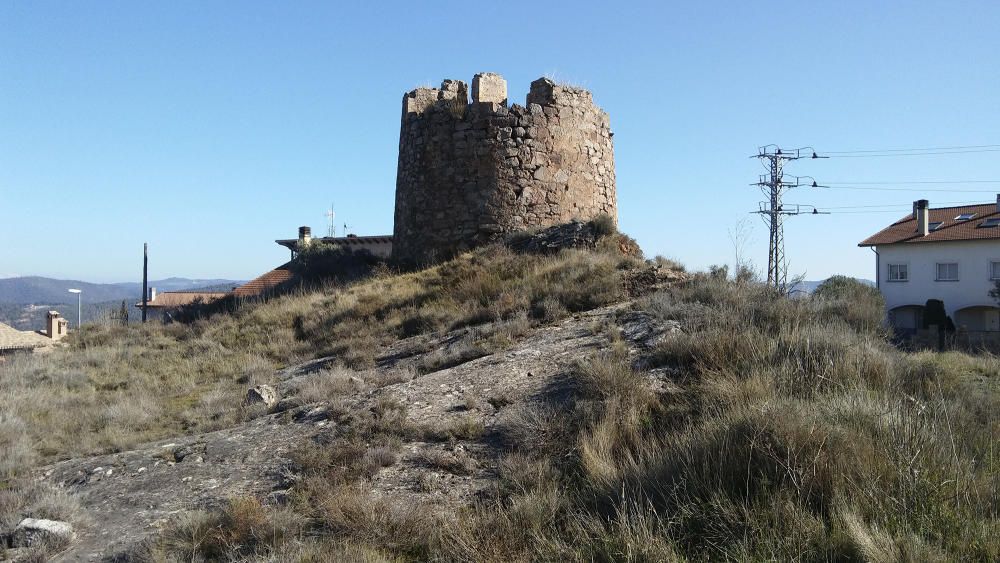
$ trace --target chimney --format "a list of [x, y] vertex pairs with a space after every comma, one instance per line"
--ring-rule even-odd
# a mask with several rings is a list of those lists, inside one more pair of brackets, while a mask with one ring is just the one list
[[997, 198], [996, 211], [999, 212], [1000, 212], [1000, 194], [997, 194]]
[[155, 301], [157, 293], [155, 287], [151, 288], [149, 288], [148, 299], [149, 302]]
[[927, 236], [929, 232], [929, 200], [924, 199], [914, 202], [914, 212], [917, 223], [917, 231], [920, 236]]
[[67, 332], [67, 327], [68, 321], [60, 316], [60, 314], [56, 311], [51, 311], [47, 312], [46, 327], [47, 336], [53, 340], [59, 340], [65, 336]]
[[298, 233], [298, 240], [299, 246], [308, 246], [311, 242], [311, 228], [307, 226], [300, 226]]

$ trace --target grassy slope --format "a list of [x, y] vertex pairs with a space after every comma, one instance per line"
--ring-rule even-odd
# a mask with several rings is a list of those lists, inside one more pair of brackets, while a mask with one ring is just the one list
[[899, 352], [889, 345], [879, 328], [882, 305], [865, 290], [829, 298], [787, 300], [754, 283], [737, 283], [701, 276], [688, 286], [647, 297], [635, 305], [663, 319], [679, 319], [687, 333], [661, 344], [645, 368], [667, 374], [675, 391], [657, 394], [648, 387], [648, 375], [634, 369], [613, 331], [604, 354], [581, 360], [576, 370], [577, 391], [567, 408], [526, 413], [512, 433], [524, 438], [501, 462], [495, 498], [456, 513], [397, 505], [371, 492], [365, 478], [380, 467], [366, 461], [364, 446], [390, 447], [396, 422], [370, 419], [303, 463], [306, 475], [291, 506], [275, 510], [240, 498], [224, 513], [191, 518], [173, 530], [160, 547], [168, 552], [184, 553], [190, 536], [199, 538], [201, 553], [225, 559], [281, 553], [290, 560], [317, 561], [332, 553], [355, 560], [626, 561], [720, 560], [887, 561], [992, 561], [1000, 556], [995, 438], [998, 434], [998, 360], [991, 356]]
[[[703, 560], [998, 560], [998, 460], [993, 441], [998, 432], [997, 359], [989, 356], [905, 354], [890, 347], [878, 330], [879, 304], [855, 295], [830, 300], [786, 300], [759, 286], [699, 277], [690, 286], [651, 296], [636, 305], [662, 318], [680, 320], [687, 333], [662, 345], [646, 367], [666, 374], [680, 391], [655, 395], [647, 386], [647, 374], [633, 370], [611, 332], [607, 352], [577, 366], [578, 391], [566, 409], [525, 416], [517, 435], [529, 437], [503, 459], [495, 500], [452, 515], [388, 506], [365, 489], [365, 473], [348, 456], [364, 443], [392, 443], [392, 425], [372, 420], [303, 468], [308, 472], [290, 507], [268, 510], [252, 499], [238, 499], [222, 514], [191, 517], [164, 538], [160, 553], [190, 556], [193, 541], [204, 556], [325, 560], [332, 552], [357, 560]], [[332, 353], [354, 368], [370, 365], [380, 345], [409, 334], [490, 321], [544, 323], [567, 313], [621, 300], [621, 269], [636, 263], [609, 252], [564, 252], [554, 257], [528, 257], [488, 248], [420, 273], [382, 276], [338, 292], [318, 291], [283, 297], [189, 325], [94, 329], [77, 336], [69, 350], [4, 365], [0, 384], [0, 478], [12, 476], [40, 459], [122, 448], [150, 438], [232, 424], [240, 419], [240, 394], [251, 382], [266, 381], [275, 366]]]
[[388, 274], [348, 287], [299, 292], [188, 324], [111, 327], [91, 326], [68, 339], [68, 347], [48, 354], [15, 358], [0, 367], [0, 446], [10, 453], [0, 457], [0, 479], [41, 460], [119, 450], [159, 437], [222, 428], [239, 422], [243, 414], [238, 407], [248, 385], [268, 382], [276, 368], [316, 357], [334, 355], [351, 368], [371, 367], [379, 347], [400, 337], [497, 320], [531, 324], [547, 322], [569, 313], [622, 299], [622, 270], [640, 262], [608, 252], [569, 251], [554, 257], [518, 256], [497, 248], [479, 251], [427, 270], [399, 275]]

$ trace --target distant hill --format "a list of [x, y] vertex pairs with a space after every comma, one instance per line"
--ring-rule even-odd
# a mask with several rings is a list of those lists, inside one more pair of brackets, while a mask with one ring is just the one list
[[[77, 280], [63, 280], [34, 276], [0, 279], [0, 322], [22, 330], [37, 330], [43, 327], [46, 311], [57, 310], [75, 326], [77, 319], [77, 296], [67, 292], [71, 288], [81, 289], [81, 316], [84, 323], [96, 321], [108, 315], [110, 311], [119, 309], [123, 300], [136, 320], [140, 317], [132, 304], [141, 299], [143, 285], [139, 282], [127, 282], [103, 284], [85, 282]], [[152, 281], [148, 284], [159, 292], [195, 290], [212, 291], [227, 291], [245, 282], [236, 280], [214, 279], [193, 279], [172, 277], [165, 279]]]
[[[83, 290], [81, 296], [83, 303], [101, 303], [125, 299], [141, 299], [143, 285], [139, 282], [126, 282], [102, 284], [92, 283], [76, 280], [63, 280], [34, 276], [0, 279], [0, 303], [13, 304], [75, 304], [77, 300], [75, 295], [68, 293], [68, 289], [75, 288]], [[228, 290], [245, 282], [242, 281], [221, 279], [193, 279], [172, 277], [165, 279], [152, 281], [148, 284], [160, 291], [174, 291], [204, 289]]]

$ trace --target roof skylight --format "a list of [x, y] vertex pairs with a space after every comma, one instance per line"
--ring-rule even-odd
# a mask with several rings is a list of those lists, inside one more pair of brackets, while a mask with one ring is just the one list
[[969, 220], [975, 217], [976, 213], [963, 213], [955, 217], [955, 220], [962, 221]]
[[991, 228], [995, 227], [1000, 226], [1000, 217], [992, 217], [983, 221], [979, 226], [983, 228]]
[[943, 224], [943, 222], [939, 221], [937, 222], [930, 222], [928, 226], [928, 227], [930, 231], [934, 231], [940, 229]]

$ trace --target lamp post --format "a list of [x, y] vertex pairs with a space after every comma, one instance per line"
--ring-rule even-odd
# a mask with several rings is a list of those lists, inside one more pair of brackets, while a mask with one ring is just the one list
[[82, 323], [81, 319], [82, 315], [81, 298], [82, 290], [78, 289], [72, 289], [68, 289], [69, 294], [70, 293], [78, 295], [78, 322], [77, 328], [78, 330]]

